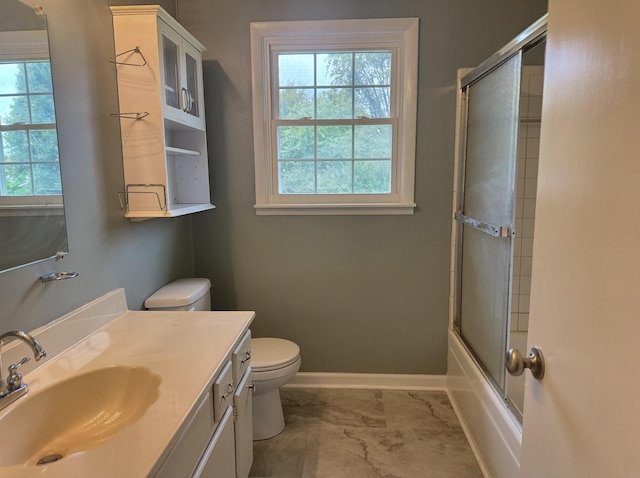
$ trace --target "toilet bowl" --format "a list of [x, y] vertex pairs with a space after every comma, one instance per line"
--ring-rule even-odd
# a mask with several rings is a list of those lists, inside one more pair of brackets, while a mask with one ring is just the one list
[[250, 378], [254, 386], [253, 403], [253, 440], [261, 440], [273, 437], [285, 429], [285, 424], [279, 391], [279, 389], [293, 378], [299, 369], [301, 363], [300, 350], [297, 344], [284, 339], [274, 338], [255, 338], [251, 340], [252, 354], [251, 364], [252, 370]]
[[[288, 340], [276, 338], [251, 338], [251, 372], [250, 379], [253, 384], [253, 440], [261, 440], [273, 437], [285, 429], [285, 425], [279, 389], [293, 378], [299, 369], [301, 362], [300, 350], [297, 344]], [[152, 310], [211, 310], [210, 293], [211, 282], [207, 279], [197, 278], [179, 279], [164, 286], [145, 300], [145, 308]]]

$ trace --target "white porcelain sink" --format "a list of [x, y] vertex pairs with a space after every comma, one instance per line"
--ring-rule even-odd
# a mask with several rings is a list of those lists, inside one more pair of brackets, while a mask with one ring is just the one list
[[157, 399], [161, 378], [146, 367], [114, 366], [95, 370], [78, 375], [47, 388], [19, 399], [0, 420], [0, 467], [16, 465], [36, 465], [55, 461], [95, 447], [115, 436], [119, 431], [137, 421]]

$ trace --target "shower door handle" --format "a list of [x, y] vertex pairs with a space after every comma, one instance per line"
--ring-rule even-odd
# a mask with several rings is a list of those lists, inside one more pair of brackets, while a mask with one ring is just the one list
[[504, 238], [513, 236], [514, 232], [510, 226], [500, 226], [480, 221], [465, 215], [459, 211], [455, 213], [455, 219], [460, 222], [495, 237], [502, 237]]
[[528, 356], [524, 357], [521, 352], [517, 349], [510, 348], [506, 354], [506, 360], [505, 364], [508, 372], [514, 376], [520, 376], [524, 371], [524, 369], [530, 369], [533, 377], [540, 381], [543, 377], [545, 372], [545, 362], [541, 350], [537, 347], [532, 347]]

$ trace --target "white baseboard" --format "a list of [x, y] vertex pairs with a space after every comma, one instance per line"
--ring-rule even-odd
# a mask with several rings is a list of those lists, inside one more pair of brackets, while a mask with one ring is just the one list
[[384, 389], [407, 390], [429, 390], [446, 391], [446, 375], [396, 374], [343, 373], [303, 372], [299, 372], [284, 388], [340, 388], [363, 389]]

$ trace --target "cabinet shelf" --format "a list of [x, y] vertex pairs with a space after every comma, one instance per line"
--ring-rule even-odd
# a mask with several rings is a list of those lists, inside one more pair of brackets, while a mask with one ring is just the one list
[[179, 156], [200, 156], [201, 152], [200, 151], [192, 150], [168, 146], [166, 146], [165, 149], [167, 153], [172, 155]]

